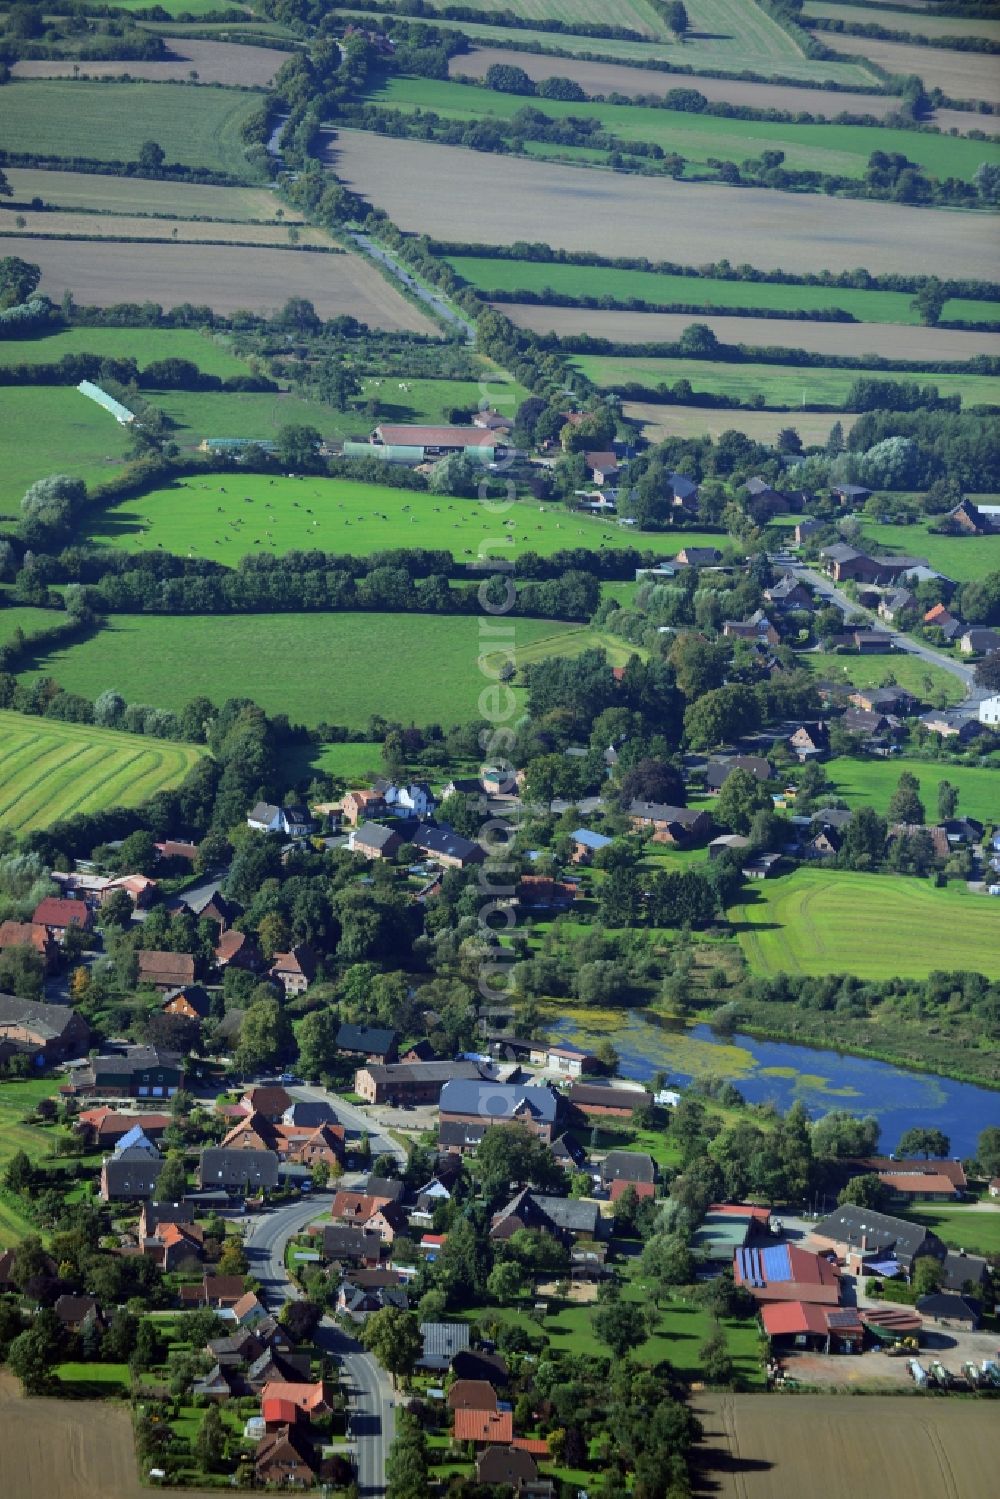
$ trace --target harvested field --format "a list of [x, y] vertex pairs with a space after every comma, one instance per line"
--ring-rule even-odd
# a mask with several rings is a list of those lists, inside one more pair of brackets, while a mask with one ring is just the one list
[[824, 34], [824, 39], [839, 53], [858, 60], [867, 59], [896, 75], [918, 75], [927, 89], [938, 87], [948, 98], [961, 101], [983, 101], [1000, 104], [1000, 69], [996, 55], [925, 47], [863, 37], [839, 34], [835, 36]]
[[[116, 60], [84, 61], [78, 65], [82, 76], [96, 78], [127, 76], [136, 79], [163, 82], [188, 82], [193, 69], [198, 75], [197, 82], [249, 88], [267, 88], [290, 53], [274, 49], [210, 40], [165, 38], [169, 56], [167, 60], [157, 61]], [[15, 78], [50, 78], [73, 77], [76, 65], [71, 59], [19, 61], [12, 66], [11, 73]]]
[[137, 806], [159, 790], [178, 785], [203, 753], [195, 746], [3, 711], [0, 715], [0, 827], [22, 834], [77, 813], [98, 811], [111, 806]]
[[[0, 1490], [11, 1499], [49, 1499], [57, 1493], [61, 1499], [145, 1499], [149, 1492], [139, 1481], [128, 1406], [104, 1401], [24, 1398], [14, 1375], [0, 1371], [0, 1416], [5, 1436], [0, 1448]], [[209, 1493], [185, 1490], [189, 1499], [213, 1499]]]
[[[812, 18], [832, 18], [848, 24], [870, 24], [874, 22], [888, 29], [930, 38], [977, 37], [1000, 41], [1000, 20], [963, 16], [914, 15], [908, 11], [878, 6], [874, 9], [870, 6], [834, 4], [824, 0], [806, 0], [802, 13], [806, 26]], [[830, 46], [837, 47], [836, 38], [827, 33]]]
[[[561, 21], [565, 26], [609, 24], [606, 0], [505, 0], [502, 9], [528, 21]], [[661, 36], [664, 29], [653, 8], [644, 0], [616, 0], [614, 24], [649, 37]], [[467, 10], [481, 10], [487, 19], [498, 7], [494, 0], [467, 0]], [[443, 8], [443, 0], [433, 0], [428, 10]]]
[[333, 252], [337, 245], [322, 229], [309, 225], [288, 225], [273, 223], [259, 225], [218, 221], [102, 215], [56, 211], [35, 213], [30, 212], [18, 216], [26, 222], [17, 227], [13, 217], [6, 215], [0, 219], [0, 236], [6, 237], [9, 233], [33, 237], [165, 240], [199, 243], [223, 241], [237, 245], [254, 245], [290, 249], [295, 248], [290, 239], [293, 233], [299, 245]]
[[38, 196], [46, 205], [90, 211], [223, 220], [228, 222], [275, 221], [279, 214], [284, 222], [303, 222], [298, 211], [284, 205], [269, 188], [225, 187], [52, 170], [5, 168], [14, 195], [6, 207], [22, 207]]
[[744, 410], [716, 410], [690, 406], [624, 401], [622, 410], [626, 418], [640, 422], [647, 440], [657, 442], [673, 436], [688, 438], [707, 434], [716, 440], [723, 431], [737, 430], [758, 442], [774, 444], [781, 429], [792, 425], [806, 445], [825, 444], [834, 421], [839, 421], [846, 435], [857, 419], [857, 413], [828, 413], [748, 411]]
[[[463, 242], [474, 224], [479, 243], [512, 244], [520, 240], [538, 240], [563, 249], [660, 259], [672, 237], [690, 263], [714, 262], [723, 256], [769, 269], [804, 271], [868, 268], [872, 273], [936, 274], [949, 277], [992, 278], [996, 264], [996, 222], [990, 215], [963, 215], [868, 201], [862, 214], [836, 200], [767, 190], [667, 181], [494, 156], [485, 165], [482, 152], [343, 129], [331, 151], [336, 175], [406, 230]], [[485, 167], [491, 190], [482, 191]]]
[[[823, 92], [812, 89], [691, 75], [560, 56], [547, 56], [485, 46], [449, 59], [450, 76], [481, 78], [492, 64], [519, 66], [536, 82], [555, 76], [572, 78], [590, 95], [607, 95], [613, 92], [632, 97], [647, 95], [663, 96], [674, 88], [694, 88], [711, 102], [723, 102], [756, 108], [787, 110], [832, 118], [841, 113], [868, 114], [881, 119], [898, 107], [898, 98], [878, 94], [857, 92]], [[595, 43], [594, 50], [603, 50], [603, 46]]]
[[675, 343], [693, 320], [711, 327], [721, 344], [740, 344], [757, 348], [772, 347], [795, 348], [822, 354], [863, 358], [878, 357], [919, 362], [967, 361], [977, 356], [1000, 357], [1000, 334], [889, 324], [855, 324], [806, 320], [796, 321], [683, 313], [651, 313], [571, 307], [554, 307], [506, 303], [498, 304], [515, 325], [540, 334], [553, 333], [560, 337], [584, 334], [618, 343]]
[[990, 136], [1000, 135], [1000, 115], [979, 114], [972, 111], [943, 108], [934, 111], [933, 122], [943, 131], [957, 130], [961, 133], [968, 133], [974, 129]]
[[294, 253], [285, 250], [175, 244], [150, 246], [137, 257], [126, 242], [57, 241], [9, 237], [3, 240], [5, 250], [42, 266], [41, 290], [57, 301], [68, 287], [80, 303], [107, 306], [122, 302], [154, 300], [168, 307], [187, 302], [206, 305], [223, 314], [246, 308], [268, 314], [280, 308], [289, 297], [300, 296], [310, 299], [322, 318], [349, 314], [374, 327], [434, 334], [435, 327], [372, 268], [355, 256]]
[[[995, 1412], [983, 1402], [874, 1395], [862, 1398], [827, 1395], [698, 1394], [693, 1409], [705, 1427], [700, 1459], [711, 1475], [712, 1491], [721, 1499], [789, 1499], [807, 1492], [811, 1499], [855, 1499], [860, 1482], [874, 1491], [916, 1499], [968, 1499], [991, 1492], [999, 1453]], [[857, 1357], [841, 1361], [855, 1365], [865, 1363]]]
[[65, 80], [18, 80], [7, 85], [3, 94], [4, 148], [11, 152], [28, 152], [57, 158], [74, 155], [103, 162], [137, 161], [142, 144], [152, 138], [165, 150], [167, 162], [228, 173], [242, 181], [260, 180], [262, 171], [249, 165], [241, 130], [261, 101], [244, 92], [212, 88], [195, 89], [172, 83], [108, 83]]

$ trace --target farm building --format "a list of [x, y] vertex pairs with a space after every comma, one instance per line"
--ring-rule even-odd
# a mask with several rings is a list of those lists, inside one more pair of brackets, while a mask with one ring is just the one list
[[110, 413], [122, 425], [128, 425], [135, 421], [135, 414], [96, 385], [89, 381], [85, 380], [79, 383], [77, 387], [78, 391]]
[[757, 1302], [805, 1302], [827, 1305], [838, 1305], [840, 1298], [840, 1276], [835, 1264], [824, 1255], [811, 1253], [789, 1243], [762, 1247], [750, 1246], [737, 1249], [734, 1258], [734, 1280], [736, 1285], [745, 1287]]
[[836, 1307], [801, 1301], [784, 1301], [765, 1304], [761, 1308], [761, 1320], [765, 1333], [773, 1346], [805, 1348], [826, 1353], [840, 1352], [849, 1353], [861, 1352], [865, 1328], [857, 1309]]
[[653, 842], [687, 845], [707, 836], [711, 830], [712, 822], [710, 814], [700, 810], [634, 800], [627, 811], [633, 826], [638, 830], [653, 829]]
[[468, 453], [472, 456], [482, 456], [487, 463], [506, 450], [496, 433], [477, 426], [450, 426], [379, 424], [370, 435], [370, 444], [377, 447], [421, 449], [425, 458], [432, 459], [455, 453]]
[[423, 1063], [370, 1064], [355, 1073], [355, 1091], [369, 1103], [437, 1103], [443, 1087], [453, 1080], [467, 1080], [481, 1082], [484, 1078], [484, 1072], [479, 1063], [468, 1061], [434, 1061]]

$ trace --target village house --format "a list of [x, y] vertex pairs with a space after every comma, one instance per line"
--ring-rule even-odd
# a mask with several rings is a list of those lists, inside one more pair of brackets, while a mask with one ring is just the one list
[[494, 1411], [459, 1408], [454, 1413], [453, 1437], [455, 1441], [467, 1441], [478, 1447], [490, 1444], [510, 1444], [513, 1439], [513, 1416], [510, 1410]]
[[350, 832], [348, 839], [348, 849], [369, 860], [388, 859], [394, 857], [404, 841], [400, 834], [392, 828], [375, 822], [367, 821]]
[[1000, 729], [1000, 695], [995, 695], [981, 701], [979, 705], [978, 716], [980, 724], [995, 729]]
[[63, 945], [70, 927], [77, 927], [81, 932], [88, 933], [93, 929], [94, 921], [93, 912], [83, 900], [59, 897], [45, 897], [36, 907], [30, 920], [34, 924], [48, 928], [55, 940]]
[[778, 631], [765, 615], [758, 615], [746, 621], [727, 620], [723, 622], [723, 635], [727, 638], [752, 642], [765, 642], [772, 646], [780, 645], [781, 637]]
[[382, 814], [387, 810], [385, 801], [380, 792], [373, 789], [350, 790], [344, 797], [341, 805], [344, 820], [355, 827], [363, 820], [372, 819]]
[[583, 865], [588, 865], [592, 862], [594, 855], [612, 844], [613, 840], [609, 837], [584, 828], [579, 828], [570, 835], [570, 840], [573, 846], [571, 858], [573, 863]]
[[718, 793], [734, 770], [743, 770], [752, 775], [758, 782], [765, 783], [773, 778], [772, 767], [766, 759], [760, 756], [745, 755], [710, 758], [706, 771], [705, 782], [706, 791], [712, 794]]
[[498, 1407], [498, 1398], [495, 1388], [487, 1380], [458, 1379], [447, 1392], [446, 1403], [448, 1409], [454, 1411], [460, 1409], [487, 1411], [496, 1411]]
[[470, 1339], [469, 1323], [463, 1322], [449, 1323], [439, 1322], [424, 1322], [419, 1327], [423, 1342], [421, 1355], [417, 1362], [417, 1368], [443, 1373], [448, 1369], [456, 1355], [469, 1349]]
[[194, 843], [178, 840], [168, 840], [155, 843], [154, 847], [158, 856], [158, 861], [168, 863], [175, 860], [193, 867], [198, 855], [198, 849]]
[[312, 820], [306, 809], [300, 806], [280, 806], [259, 801], [247, 815], [247, 826], [254, 830], [266, 834], [278, 834], [291, 837], [306, 836], [312, 829]]
[[1000, 631], [978, 628], [972, 628], [965, 631], [959, 642], [959, 649], [964, 654], [980, 654], [984, 655], [1000, 651]]
[[582, 1239], [593, 1239], [597, 1233], [600, 1216], [600, 1210], [597, 1202], [540, 1193], [524, 1187], [504, 1207], [494, 1214], [491, 1220], [490, 1239], [495, 1242], [504, 1242], [521, 1229], [538, 1232], [544, 1231], [566, 1244]]
[[262, 1414], [269, 1427], [273, 1424], [280, 1425], [297, 1420], [301, 1417], [310, 1420], [328, 1413], [331, 1408], [325, 1383], [321, 1380], [313, 1382], [268, 1382], [260, 1393]]
[[673, 559], [676, 564], [695, 568], [717, 566], [722, 562], [722, 553], [718, 548], [689, 546], [681, 549]]
[[858, 1174], [877, 1174], [897, 1202], [916, 1201], [956, 1201], [961, 1199], [968, 1185], [965, 1171], [960, 1161], [946, 1158], [897, 1158], [884, 1156], [863, 1158], [850, 1165], [856, 1165]]
[[812, 758], [816, 758], [827, 753], [829, 748], [829, 726], [821, 720], [796, 725], [789, 733], [785, 741], [792, 752], [802, 761]]
[[450, 1080], [441, 1088], [439, 1106], [441, 1127], [449, 1123], [464, 1123], [487, 1126], [519, 1125], [546, 1142], [551, 1142], [562, 1113], [562, 1095], [549, 1085], [500, 1084], [478, 1076], [474, 1079], [464, 1078]]
[[80, 1335], [88, 1326], [95, 1325], [102, 1329], [105, 1321], [98, 1303], [92, 1295], [82, 1295], [62, 1294], [56, 1300], [53, 1307], [55, 1315], [66, 1332]]
[[394, 1062], [397, 1053], [396, 1032], [390, 1028], [369, 1027], [345, 1023], [339, 1029], [336, 1040], [337, 1052], [342, 1055], [364, 1057], [366, 1061], [381, 1064]]
[[849, 694], [849, 700], [855, 707], [869, 712], [905, 716], [913, 714], [918, 706], [918, 698], [901, 687], [882, 687], [880, 688], [858, 689]]
[[61, 952], [60, 945], [48, 927], [32, 922], [18, 922], [11, 919], [0, 923], [0, 952], [19, 947], [29, 947], [42, 958], [45, 974], [49, 975], [56, 971], [60, 962]]
[[212, 1147], [202, 1150], [198, 1165], [198, 1185], [202, 1188], [221, 1188], [233, 1197], [273, 1189], [277, 1186], [279, 1161], [276, 1153], [268, 1150], [247, 1150]]
[[918, 1257], [929, 1254], [940, 1260], [945, 1259], [945, 1247], [934, 1233], [924, 1225], [905, 1221], [874, 1210], [847, 1204], [839, 1207], [815, 1225], [810, 1236], [810, 1244], [821, 1249], [833, 1249], [851, 1273], [859, 1273], [865, 1266], [875, 1263], [893, 1262], [908, 1275]]
[[258, 1443], [254, 1457], [254, 1475], [257, 1483], [267, 1486], [291, 1488], [312, 1488], [318, 1480], [319, 1461], [308, 1438], [299, 1426], [291, 1424], [269, 1431]]
[[240, 1100], [240, 1105], [248, 1116], [258, 1115], [269, 1123], [277, 1124], [283, 1121], [285, 1112], [292, 1103], [291, 1097], [281, 1084], [257, 1084], [246, 1090]]
[[595, 1054], [578, 1048], [562, 1045], [549, 1046], [545, 1043], [532, 1043], [529, 1055], [530, 1062], [534, 1065], [569, 1076], [577, 1077], [601, 1070], [601, 1064]]
[[734, 834], [724, 834], [718, 836], [709, 843], [708, 850], [709, 860], [715, 860], [729, 854], [740, 857], [746, 849], [750, 847], [750, 840], [742, 835]]
[[421, 825], [409, 840], [415, 849], [432, 861], [446, 868], [464, 868], [484, 862], [485, 853], [479, 844], [461, 836], [449, 828]]
[[585, 1118], [600, 1117], [632, 1118], [636, 1112], [646, 1109], [650, 1103], [650, 1095], [641, 1087], [627, 1086], [619, 1080], [613, 1079], [606, 1083], [595, 1081], [588, 1083], [576, 1082], [569, 1088], [568, 1101], [572, 1112]]
[[712, 821], [710, 814], [700, 809], [692, 809], [648, 802], [636, 799], [629, 806], [629, 816], [634, 829], [653, 829], [653, 841], [687, 846], [707, 837], [711, 831]]
[[656, 1180], [656, 1164], [650, 1155], [641, 1151], [616, 1150], [608, 1153], [600, 1167], [600, 1181], [605, 1190], [609, 1190], [618, 1182], [631, 1185], [647, 1185], [654, 1188]]
[[771, 606], [780, 612], [795, 610], [812, 609], [814, 601], [812, 592], [791, 574], [785, 573], [776, 583], [763, 590], [763, 596]]
[[193, 985], [196, 975], [195, 958], [189, 954], [140, 949], [137, 953], [139, 985], [151, 986], [162, 993]]
[[216, 966], [223, 970], [230, 968], [247, 972], [258, 972], [263, 966], [263, 958], [253, 938], [246, 933], [232, 929], [222, 931], [214, 953]]
[[938, 524], [941, 529], [973, 536], [980, 536], [988, 534], [994, 529], [991, 516], [985, 513], [970, 499], [964, 497], [957, 505], [940, 518]]
[[368, 1103], [437, 1103], [443, 1087], [453, 1080], [462, 1079], [482, 1081], [486, 1075], [481, 1064], [467, 1061], [434, 1061], [425, 1063], [370, 1064], [355, 1073], [355, 1091]]
[[302, 943], [295, 946], [288, 952], [274, 954], [268, 975], [273, 981], [280, 985], [286, 997], [297, 995], [303, 993], [316, 976], [318, 966], [316, 955], [308, 944]]
[[85, 1140], [89, 1147], [101, 1149], [112, 1148], [137, 1126], [146, 1138], [154, 1142], [158, 1141], [171, 1122], [169, 1114], [137, 1114], [120, 1112], [107, 1106], [100, 1106], [80, 1113], [74, 1122], [74, 1128]]
[[101, 1199], [106, 1202], [154, 1199], [159, 1178], [165, 1164], [158, 1154], [151, 1156], [147, 1150], [140, 1148], [130, 1148], [116, 1152], [114, 1156], [106, 1158], [102, 1164], [99, 1190]]
[[115, 1098], [170, 1098], [184, 1085], [183, 1059], [177, 1054], [151, 1046], [129, 1046], [118, 1052], [91, 1058], [70, 1072], [70, 1080], [63, 1090], [74, 1095]]
[[353, 1224], [324, 1224], [322, 1231], [322, 1243], [324, 1259], [342, 1264], [369, 1267], [375, 1267], [381, 1262], [382, 1240], [378, 1234], [370, 1231], [365, 1227]]
[[211, 1015], [211, 1003], [208, 993], [199, 985], [187, 985], [164, 993], [161, 1006], [163, 1013], [179, 1016], [196, 1021], [199, 1025]]
[[877, 608], [879, 617], [890, 623], [898, 622], [903, 616], [912, 613], [917, 608], [917, 601], [915, 595], [905, 588], [894, 590], [882, 598]]
[[375, 782], [373, 789], [381, 795], [386, 808], [389, 812], [411, 818], [422, 818], [430, 816], [434, 809], [436, 802], [429, 785], [425, 782], [415, 782], [399, 785], [379, 777]]
[[5, 1061], [14, 1054], [26, 1055], [37, 1068], [80, 1056], [90, 1044], [91, 1033], [89, 1025], [71, 1006], [21, 999], [13, 995], [0, 994], [0, 1060]]

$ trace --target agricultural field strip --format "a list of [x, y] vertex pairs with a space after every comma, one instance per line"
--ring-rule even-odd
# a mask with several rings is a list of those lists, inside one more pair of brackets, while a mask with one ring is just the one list
[[[11, 236], [2, 239], [5, 250], [42, 266], [41, 289], [57, 301], [68, 286], [80, 303], [108, 306], [124, 301], [156, 300], [169, 307], [189, 302], [224, 313], [247, 309], [263, 312], [276, 312], [290, 296], [303, 296], [311, 301], [321, 317], [352, 315], [374, 327], [434, 334], [438, 329], [373, 268], [355, 255], [291, 254], [286, 248], [160, 243], [147, 245], [141, 255], [133, 255], [126, 241], [45, 240]], [[121, 255], [109, 253], [121, 244]]]
[[622, 142], [651, 142], [703, 165], [712, 156], [740, 161], [766, 148], [783, 150], [787, 167], [863, 178], [872, 151], [902, 152], [937, 177], [957, 176], [970, 181], [981, 162], [1000, 162], [1000, 143], [963, 140], [935, 133], [827, 123], [800, 124], [730, 118], [644, 106], [556, 101], [502, 93], [453, 82], [395, 76], [369, 94], [371, 102], [404, 112], [432, 111], [446, 119], [469, 120], [491, 117], [508, 121], [528, 104], [555, 121], [572, 117], [595, 121]]
[[75, 209], [92, 213], [123, 213], [132, 216], [151, 216], [169, 219], [190, 218], [228, 222], [278, 222], [302, 224], [301, 213], [283, 203], [270, 189], [262, 187], [219, 187], [188, 183], [55, 170], [10, 167], [5, 169], [13, 194], [6, 207], [19, 210], [29, 208], [33, 198], [39, 197], [47, 208]]
[[19, 80], [4, 87], [4, 150], [63, 158], [74, 155], [101, 161], [136, 161], [143, 142], [153, 138], [165, 150], [167, 162], [221, 171], [249, 182], [260, 175], [247, 161], [240, 129], [260, 105], [257, 96], [246, 92], [214, 88], [193, 88], [171, 83], [92, 83], [69, 80]]
[[14, 235], [24, 238], [50, 238], [164, 241], [168, 242], [225, 243], [289, 250], [305, 249], [344, 253], [334, 240], [323, 230], [315, 226], [277, 223], [253, 224], [216, 220], [198, 221], [181, 218], [93, 214], [56, 211], [30, 212], [17, 216], [24, 222], [18, 223], [12, 218], [0, 217], [0, 237]]
[[108, 477], [125, 458], [129, 443], [127, 432], [109, 414], [77, 392], [72, 386], [5, 386], [1, 394], [3, 419], [0, 423], [0, 514], [16, 515], [25, 490], [35, 480], [54, 471], [77, 476], [89, 483]]
[[805, 444], [825, 444], [835, 420], [839, 422], [844, 433], [848, 433], [858, 418], [856, 412], [814, 413], [797, 411], [793, 413], [726, 408], [699, 407], [661, 403], [657, 404], [624, 400], [621, 407], [625, 418], [639, 422], [648, 441], [657, 442], [669, 437], [689, 438], [707, 435], [716, 440], [725, 431], [734, 430], [742, 432], [755, 441], [774, 444], [782, 428], [793, 426]]
[[476, 202], [475, 231], [479, 243], [513, 244], [522, 240], [541, 240], [554, 248], [659, 260], [671, 248], [663, 233], [666, 223], [689, 264], [715, 263], [721, 256], [767, 270], [807, 271], [868, 269], [872, 273], [990, 279], [996, 275], [996, 223], [991, 214], [955, 214], [876, 201], [865, 202], [863, 215], [852, 206], [820, 195], [795, 195], [770, 190], [690, 183], [557, 165], [499, 155], [488, 158], [489, 193], [483, 193], [484, 154], [469, 149], [341, 129], [330, 155], [336, 176], [386, 212], [401, 230], [429, 234], [440, 240], [467, 243], [470, 230], [469, 203]]
[[1000, 105], [1000, 71], [995, 54], [967, 52], [885, 41], [841, 34], [824, 34], [828, 44], [840, 54], [859, 60], [868, 60], [895, 75], [920, 77], [927, 89], [938, 88], [950, 99], [966, 104], [981, 101]]
[[[802, 12], [803, 20], [806, 25], [814, 18], [841, 20], [846, 24], [877, 24], [888, 30], [903, 32], [912, 35], [945, 40], [952, 36], [984, 38], [993, 41], [1000, 41], [1000, 20], [968, 16], [919, 15], [907, 10], [896, 10], [890, 7], [849, 5], [830, 3], [825, 0], [806, 0]], [[835, 50], [838, 43], [838, 33], [820, 32], [820, 36]]]
[[885, 379], [893, 378], [914, 379], [923, 384], [934, 384], [942, 395], [959, 393], [964, 405], [1000, 404], [1000, 377], [956, 374], [897, 375], [883, 370], [743, 362], [735, 363], [667, 357], [578, 355], [571, 362], [600, 388], [623, 388], [634, 382], [652, 389], [663, 383], [669, 387], [679, 380], [687, 380], [695, 391], [729, 396], [746, 401], [762, 397], [768, 406], [792, 409], [805, 405], [842, 406], [854, 382], [860, 378]]
[[[529, 293], [545, 298], [548, 293], [579, 297], [610, 298], [623, 302], [636, 298], [652, 304], [677, 304], [715, 308], [759, 308], [794, 313], [818, 313], [837, 309], [862, 322], [914, 325], [920, 322], [911, 293], [827, 286], [724, 279], [618, 268], [605, 265], [584, 265], [463, 255], [443, 256], [455, 272], [481, 292]], [[942, 309], [942, 320], [1000, 322], [1000, 301], [951, 298]], [[782, 323], [791, 319], [775, 319], [775, 339], [792, 336], [782, 332]]]
[[76, 68], [86, 77], [118, 77], [124, 75], [146, 81], [189, 83], [192, 70], [198, 74], [197, 82], [203, 85], [215, 84], [246, 88], [267, 88], [290, 54], [276, 49], [205, 39], [164, 37], [170, 57], [162, 61], [116, 60], [86, 60], [77, 64], [71, 58], [21, 61], [14, 63], [10, 71], [15, 78], [50, 78], [73, 77]]
[[[674, 88], [694, 88], [710, 101], [833, 117], [842, 113], [867, 114], [881, 119], [898, 108], [899, 98], [888, 95], [837, 90], [826, 92], [817, 89], [675, 73], [610, 62], [523, 52], [509, 48], [480, 46], [449, 59], [450, 76], [482, 78], [489, 67], [496, 64], [519, 67], [537, 82], [553, 76], [567, 77], [577, 82], [587, 94], [664, 95]], [[980, 117], [970, 114], [968, 129]], [[559, 40], [553, 36], [552, 45], [559, 46]], [[606, 44], [595, 43], [595, 52]]]
[[[1000, 333], [907, 326], [899, 324], [857, 324], [811, 320], [790, 321], [698, 313], [698, 321], [710, 327], [722, 344], [800, 348], [812, 353], [862, 359], [879, 357], [919, 363], [964, 362], [979, 356], [990, 358], [1000, 356]], [[497, 304], [516, 326], [537, 333], [568, 337], [588, 335], [615, 343], [675, 344], [693, 319], [689, 313], [662, 313], [509, 303]]]
[[[443, 16], [433, 23], [442, 29], [457, 30], [471, 40], [507, 47], [513, 41], [538, 46], [549, 52], [589, 54], [620, 62], [648, 62], [693, 68], [695, 75], [700, 67], [722, 73], [729, 71], [738, 74], [750, 69], [765, 78], [778, 77], [817, 84], [832, 82], [851, 89], [877, 87], [879, 81], [862, 60], [817, 61], [806, 58], [781, 30], [775, 55], [738, 44], [730, 49], [722, 46], [709, 53], [703, 39], [698, 47], [659, 40], [633, 41], [593, 37], [564, 32], [535, 31], [527, 29], [510, 30], [496, 24], [449, 20]], [[718, 4], [730, 7], [728, 19], [740, 21], [751, 9], [746, 0], [718, 0]], [[344, 18], [373, 19], [361, 6], [339, 12]], [[715, 24], [710, 27], [719, 34], [722, 43], [734, 38], [734, 31]], [[701, 13], [711, 0], [702, 0]]]
[[114, 358], [134, 358], [140, 366], [170, 358], [186, 359], [197, 365], [203, 373], [221, 376], [242, 375], [248, 373], [248, 365], [229, 350], [221, 340], [192, 329], [150, 328], [118, 328], [75, 326], [40, 337], [0, 340], [0, 365], [56, 363], [65, 356], [86, 353]]

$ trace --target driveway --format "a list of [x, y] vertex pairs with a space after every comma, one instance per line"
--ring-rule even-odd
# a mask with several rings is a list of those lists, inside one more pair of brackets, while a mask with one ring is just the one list
[[[394, 1435], [394, 1394], [389, 1379], [373, 1357], [326, 1316], [314, 1332], [314, 1342], [341, 1363], [349, 1405], [349, 1432], [357, 1464], [359, 1493], [369, 1499], [384, 1495], [386, 1458]], [[328, 1216], [328, 1199], [320, 1197], [272, 1209], [251, 1220], [245, 1242], [251, 1273], [260, 1282], [265, 1300], [274, 1308], [301, 1295], [291, 1282], [283, 1259], [286, 1242], [313, 1221]]]
[[[364, 1134], [368, 1135], [373, 1158], [383, 1154], [392, 1155], [402, 1169], [407, 1159], [405, 1148], [390, 1136], [380, 1131], [384, 1116], [400, 1112], [384, 1110], [370, 1116], [364, 1111], [318, 1085], [298, 1084], [288, 1087], [287, 1091], [295, 1099], [328, 1103], [339, 1121], [348, 1133], [348, 1140], [357, 1138]], [[422, 1128], [417, 1111], [399, 1113], [405, 1128]], [[388, 1122], [395, 1123], [391, 1117]]]

